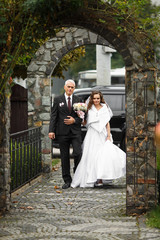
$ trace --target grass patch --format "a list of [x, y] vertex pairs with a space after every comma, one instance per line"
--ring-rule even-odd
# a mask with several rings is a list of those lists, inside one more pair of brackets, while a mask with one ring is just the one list
[[52, 167], [56, 166], [60, 161], [60, 159], [56, 159], [58, 158], [52, 160]]
[[148, 213], [147, 212], [146, 218], [147, 216], [146, 220], [146, 224], [150, 227], [159, 228], [160, 230], [160, 206], [157, 206], [153, 209]]

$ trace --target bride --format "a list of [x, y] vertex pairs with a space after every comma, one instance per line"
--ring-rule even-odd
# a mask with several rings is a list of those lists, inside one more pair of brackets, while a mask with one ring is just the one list
[[87, 129], [87, 133], [84, 140], [82, 148], [83, 152], [81, 160], [77, 168], [72, 181], [71, 186], [72, 188], [79, 187], [94, 187], [95, 183], [99, 182], [99, 184], [103, 180], [111, 180], [119, 178], [125, 175], [126, 171], [126, 154], [119, 148], [113, 144], [112, 136], [110, 130], [110, 124], [109, 122], [112, 116], [112, 112], [108, 105], [105, 102], [102, 93], [98, 91], [93, 91], [90, 96], [88, 106], [88, 111], [87, 118], [85, 122]]

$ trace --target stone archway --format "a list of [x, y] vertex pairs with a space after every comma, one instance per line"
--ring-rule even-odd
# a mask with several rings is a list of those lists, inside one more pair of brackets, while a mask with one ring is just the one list
[[28, 111], [29, 127], [38, 126], [42, 126], [42, 150], [43, 158], [42, 156], [43, 166], [43, 172], [51, 172], [51, 164], [50, 151], [51, 147], [50, 140], [48, 137], [48, 126], [50, 118], [51, 92], [50, 84], [51, 80], [51, 76], [56, 66], [60, 61], [65, 54], [74, 49], [81, 46], [89, 44], [97, 44], [112, 47], [111, 44], [99, 35], [85, 29], [75, 28], [67, 28], [57, 33], [55, 37], [49, 40], [37, 51], [36, 55], [36, 59], [32, 60], [32, 61], [28, 68], [28, 75], [27, 79], [29, 99], [28, 106]]
[[[129, 39], [125, 44], [110, 34], [111, 38], [106, 38], [105, 31], [101, 36], [85, 29], [75, 28], [67, 28], [61, 31], [53, 38], [49, 40], [37, 51], [36, 56], [33, 60], [28, 68], [28, 73], [29, 103], [29, 126], [42, 126], [43, 141], [42, 139], [43, 166], [44, 172], [49, 172], [51, 167], [50, 156], [50, 141], [48, 138], [48, 127], [50, 116], [50, 79], [55, 67], [64, 55], [71, 50], [77, 47], [88, 44], [96, 44], [110, 46], [111, 43], [122, 54], [126, 67], [126, 112], [127, 134], [126, 140], [127, 146], [127, 174], [126, 178], [127, 188], [127, 200], [126, 204], [127, 210], [127, 214], [138, 213], [143, 212], [155, 204], [156, 200], [156, 194], [157, 190], [156, 181], [155, 148], [153, 141], [154, 135], [154, 128], [156, 121], [156, 97], [155, 93], [156, 85], [156, 68], [153, 63], [149, 64], [144, 63], [143, 57], [131, 43], [135, 39]], [[110, 36], [108, 32], [106, 36]], [[110, 43], [106, 40], [110, 39]]]

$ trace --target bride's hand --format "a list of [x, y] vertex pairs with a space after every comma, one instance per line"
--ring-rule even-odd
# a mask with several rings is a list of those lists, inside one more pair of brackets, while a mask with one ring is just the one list
[[87, 121], [85, 120], [83, 120], [81, 124], [84, 126], [86, 125]]

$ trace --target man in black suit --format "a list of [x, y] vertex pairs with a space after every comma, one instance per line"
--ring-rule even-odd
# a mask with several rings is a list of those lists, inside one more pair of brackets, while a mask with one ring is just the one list
[[73, 148], [74, 166], [74, 171], [75, 171], [81, 158], [81, 152], [82, 154], [81, 145], [81, 125], [82, 119], [78, 117], [77, 113], [73, 110], [73, 104], [79, 102], [81, 102], [80, 101], [79, 97], [73, 95], [73, 94], [75, 87], [75, 82], [70, 79], [65, 82], [65, 86], [64, 87], [65, 92], [62, 96], [55, 97], [53, 106], [51, 112], [51, 116], [49, 130], [49, 138], [51, 139], [58, 138], [58, 140], [60, 148], [62, 168], [62, 176], [65, 183], [61, 188], [65, 189], [69, 188], [72, 180], [70, 173], [70, 160], [69, 153], [70, 145], [71, 143]]

